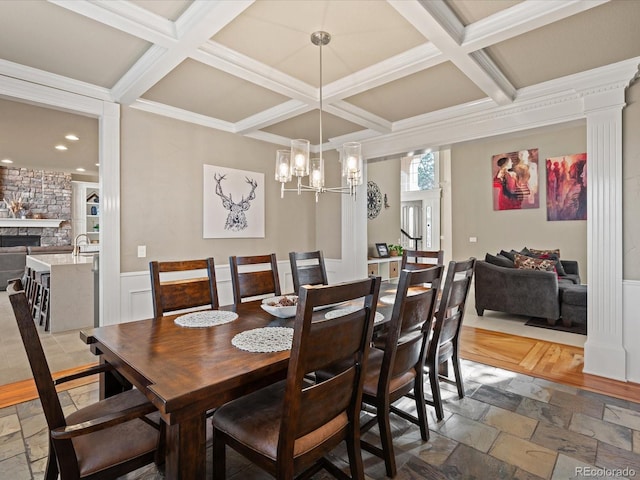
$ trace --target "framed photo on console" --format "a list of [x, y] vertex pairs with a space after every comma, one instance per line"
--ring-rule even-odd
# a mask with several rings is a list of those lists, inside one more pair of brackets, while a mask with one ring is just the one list
[[389, 253], [388, 248], [386, 243], [377, 243], [375, 244], [378, 255], [378, 256], [382, 258], [389, 257]]

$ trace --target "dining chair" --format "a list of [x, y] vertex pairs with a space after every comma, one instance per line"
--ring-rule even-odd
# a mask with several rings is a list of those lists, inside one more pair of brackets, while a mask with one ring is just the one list
[[[425, 368], [428, 372], [432, 396], [424, 401], [435, 408], [437, 420], [442, 420], [444, 416], [439, 380], [451, 384], [456, 385], [459, 398], [463, 398], [465, 393], [459, 358], [459, 337], [464, 316], [466, 303], [475, 267], [476, 259], [472, 257], [464, 261], [453, 261], [449, 263], [440, 301], [437, 307], [432, 336], [429, 342], [426, 358]], [[454, 373], [454, 379], [450, 379], [448, 373], [448, 363], [450, 359], [452, 364]]]
[[139, 390], [129, 390], [75, 411], [65, 417], [55, 386], [67, 381], [112, 370], [112, 366], [108, 364], [97, 365], [54, 381], [48, 365], [21, 281], [17, 279], [9, 284], [7, 290], [37, 389], [49, 431], [49, 452], [44, 479], [51, 480], [58, 478], [58, 472], [61, 479], [114, 479], [152, 462], [160, 463], [163, 459], [160, 441], [163, 437], [160, 432], [159, 417], [155, 408]]
[[[213, 309], [218, 309], [219, 303], [216, 282], [214, 258], [208, 258], [199, 260], [173, 261], [167, 261], [163, 262], [153, 261], [149, 263], [151, 277], [154, 317], [161, 317], [165, 313], [190, 308], [207, 306]], [[206, 271], [206, 277], [202, 276], [202, 270]], [[172, 278], [166, 277], [174, 274]]]
[[230, 256], [229, 259], [232, 283], [234, 302], [237, 305], [241, 303], [243, 299], [253, 297], [270, 294], [277, 296], [281, 295], [280, 283], [278, 273], [276, 256], [274, 252], [272, 254], [249, 256]]
[[[383, 348], [374, 348], [370, 349], [363, 390], [363, 402], [375, 408], [375, 415], [361, 427], [361, 434], [378, 424], [381, 448], [362, 439], [362, 448], [384, 459], [386, 472], [389, 477], [394, 477], [397, 472], [390, 421], [391, 412], [419, 426], [421, 437], [426, 442], [429, 438], [429, 434], [424, 395], [424, 365], [428, 341], [431, 330], [435, 308], [440, 290], [444, 267], [440, 265], [420, 270], [401, 270], [391, 317], [387, 325]], [[417, 416], [392, 404], [412, 391], [415, 393], [415, 407]], [[416, 290], [410, 292], [410, 288], [420, 286], [426, 283], [430, 284], [432, 288]]]
[[432, 251], [410, 250], [404, 250], [403, 253], [401, 263], [401, 269], [424, 269], [431, 265], [444, 265], [444, 250]]
[[289, 256], [293, 280], [294, 292], [298, 292], [301, 285], [328, 285], [328, 280], [324, 260], [323, 252], [320, 250], [317, 251], [303, 252], [290, 252]]
[[[328, 286], [303, 286], [300, 290], [297, 313], [294, 322], [292, 344], [286, 379], [223, 405], [213, 414], [213, 451], [214, 479], [225, 478], [225, 450], [227, 445], [278, 479], [291, 479], [299, 473], [307, 478], [323, 468], [343, 479], [346, 475], [324, 456], [342, 442], [346, 442], [352, 479], [363, 480], [364, 476], [360, 442], [360, 413], [363, 382], [380, 286], [380, 278], [370, 277], [366, 279]], [[322, 313], [314, 313], [314, 307], [328, 305], [358, 299], [360, 308], [345, 315], [326, 319]], [[341, 365], [336, 375], [317, 383], [308, 382], [304, 377], [337, 362]]]

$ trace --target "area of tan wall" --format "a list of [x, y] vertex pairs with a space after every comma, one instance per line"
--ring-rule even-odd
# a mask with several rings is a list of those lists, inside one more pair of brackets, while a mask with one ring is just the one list
[[[301, 196], [289, 195], [280, 200], [280, 185], [273, 180], [273, 171], [277, 146], [204, 127], [159, 116], [129, 108], [122, 108], [121, 162], [121, 272], [146, 270], [150, 260], [163, 260], [214, 257], [217, 264], [228, 264], [229, 255], [261, 254], [275, 252], [279, 260], [287, 260], [289, 251], [315, 249], [315, 203], [312, 195]], [[203, 239], [203, 164], [260, 172], [265, 174], [265, 238], [239, 239]], [[137, 245], [147, 245], [147, 258], [137, 258]]]
[[374, 219], [368, 219], [367, 224], [368, 252], [371, 257], [375, 251], [375, 243], [398, 244], [400, 236], [400, 174], [401, 162], [400, 158], [395, 158], [387, 160], [369, 163], [367, 166], [367, 179], [377, 184], [383, 197], [386, 193], [388, 200], [389, 208], [382, 207], [379, 215]]
[[640, 129], [640, 82], [627, 89], [626, 101], [627, 105], [623, 112], [623, 206], [623, 247], [624, 251], [623, 260], [623, 278], [629, 280], [640, 280], [640, 215], [638, 215], [638, 206], [640, 202], [640, 137], [638, 133]]
[[[316, 205], [316, 245], [318, 249], [322, 250], [325, 258], [338, 259], [342, 258], [341, 251], [341, 201], [352, 201], [349, 196], [332, 193], [321, 194]], [[325, 165], [325, 187], [331, 187], [340, 186], [342, 181], [341, 176], [341, 166], [339, 162], [339, 156], [337, 150], [323, 152], [323, 156]], [[360, 194], [364, 194], [366, 187], [359, 187]]]
[[[455, 145], [451, 148], [453, 245], [453, 258], [458, 259], [473, 256], [482, 260], [487, 252], [494, 254], [502, 249], [521, 249], [526, 246], [536, 248], [559, 248], [563, 259], [578, 260], [582, 281], [587, 283], [587, 221], [547, 221], [546, 202], [546, 179], [545, 158], [586, 152], [586, 129], [584, 125], [559, 126], [526, 132], [521, 134], [496, 137]], [[539, 163], [540, 209], [493, 211], [492, 172], [491, 156], [504, 152], [511, 152], [533, 148], [539, 148]], [[477, 237], [477, 243], [470, 243], [470, 237]]]

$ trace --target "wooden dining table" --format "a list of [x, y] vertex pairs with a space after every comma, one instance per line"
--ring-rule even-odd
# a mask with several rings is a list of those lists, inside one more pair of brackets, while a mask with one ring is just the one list
[[[290, 350], [268, 353], [253, 353], [234, 347], [231, 342], [234, 336], [244, 331], [267, 326], [293, 326], [293, 318], [284, 319], [275, 317], [263, 310], [259, 300], [220, 308], [236, 312], [239, 318], [229, 323], [205, 328], [190, 328], [177, 325], [174, 320], [180, 315], [173, 315], [83, 330], [79, 333], [81, 338], [101, 360], [110, 364], [135, 387], [142, 391], [157, 408], [167, 427], [165, 477], [169, 479], [192, 479], [205, 477], [206, 453], [206, 412], [229, 401], [285, 378], [290, 354]], [[377, 309], [389, 320], [392, 306], [379, 302]], [[101, 394], [110, 395], [104, 385], [108, 380], [101, 374]], [[392, 286], [385, 291], [392, 292]]]

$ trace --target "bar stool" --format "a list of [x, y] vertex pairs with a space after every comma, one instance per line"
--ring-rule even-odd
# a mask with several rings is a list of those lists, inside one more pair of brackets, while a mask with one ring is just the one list
[[46, 272], [41, 274], [41, 282], [40, 280], [41, 289], [39, 309], [39, 325], [44, 325], [44, 330], [49, 332], [50, 326], [50, 281], [51, 283], [50, 273]]

